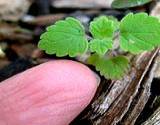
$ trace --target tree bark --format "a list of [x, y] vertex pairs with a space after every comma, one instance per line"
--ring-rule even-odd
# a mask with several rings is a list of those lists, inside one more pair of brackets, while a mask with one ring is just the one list
[[122, 79], [113, 81], [104, 79], [102, 80], [96, 95], [92, 102], [91, 103], [81, 115], [77, 117], [77, 119], [70, 124], [72, 125], [83, 125], [81, 124], [90, 125], [116, 125], [114, 124], [123, 125], [134, 125], [136, 120], [142, 111], [149, 98], [150, 94], [150, 89], [152, 81], [154, 76], [156, 64], [154, 61], [158, 54], [159, 50], [160, 49], [156, 49], [155, 51], [149, 52], [144, 53], [138, 56], [135, 56], [131, 58], [132, 65], [129, 73]]
[[144, 123], [142, 124], [145, 125], [160, 125], [160, 106], [151, 117]]

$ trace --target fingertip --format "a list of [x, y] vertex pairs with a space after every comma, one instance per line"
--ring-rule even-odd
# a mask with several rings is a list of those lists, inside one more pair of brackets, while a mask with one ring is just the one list
[[5, 118], [0, 117], [0, 123], [7, 119], [6, 123], [14, 125], [29, 125], [27, 124], [34, 125], [36, 124], [41, 125], [64, 125], [69, 124], [90, 102], [94, 95], [96, 91], [98, 85], [97, 80], [94, 73], [86, 66], [80, 63], [74, 61], [66, 60], [59, 60], [55, 61], [51, 61], [40, 65], [11, 78], [5, 81], [0, 84], [0, 99], [2, 99], [2, 103], [1, 101], [0, 106], [4, 108], [0, 110], [0, 115], [4, 115]]

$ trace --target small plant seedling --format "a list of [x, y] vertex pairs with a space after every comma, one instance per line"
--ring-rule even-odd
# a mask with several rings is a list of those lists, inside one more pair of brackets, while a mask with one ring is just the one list
[[137, 54], [141, 53], [145, 51], [150, 51], [159, 46], [160, 44], [160, 24], [159, 20], [155, 17], [150, 16], [145, 13], [136, 13], [138, 14], [129, 13], [119, 22], [110, 18], [106, 16], [101, 16], [94, 19], [90, 24], [89, 29], [93, 39], [87, 40], [84, 27], [82, 25], [79, 20], [75, 19], [76, 18], [69, 17], [64, 20], [57, 21], [55, 24], [48, 27], [46, 32], [41, 35], [40, 40], [38, 45], [40, 49], [44, 50], [48, 54], [56, 54], [57, 57], [61, 57], [69, 55], [71, 57], [75, 57], [83, 54], [89, 51], [92, 53], [88, 60], [88, 64], [95, 66], [96, 70], [100, 72], [101, 75], [108, 79], [119, 79], [123, 77], [125, 73], [127, 73], [129, 66], [129, 61], [126, 57], [121, 55], [113, 56], [109, 53], [113, 50], [113, 46], [115, 34], [119, 34], [120, 49], [126, 52], [129, 52], [133, 54]]

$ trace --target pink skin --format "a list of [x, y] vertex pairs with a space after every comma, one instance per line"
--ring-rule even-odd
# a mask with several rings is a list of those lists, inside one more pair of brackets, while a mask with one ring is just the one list
[[84, 65], [77, 62], [66, 60], [59, 60], [57, 61], [51, 61], [40, 65], [26, 71], [0, 83], [0, 125], [68, 125], [85, 107], [89, 104], [95, 93], [97, 88], [97, 80], [93, 72], [89, 68]]

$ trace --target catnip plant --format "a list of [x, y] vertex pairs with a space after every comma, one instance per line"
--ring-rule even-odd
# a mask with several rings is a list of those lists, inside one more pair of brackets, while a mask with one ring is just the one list
[[119, 47], [122, 51], [131, 53], [132, 54], [139, 54], [145, 51], [150, 51], [159, 46], [160, 44], [160, 22], [158, 18], [149, 15], [145, 13], [136, 13], [138, 14], [129, 13], [120, 21], [115, 20], [106, 16], [101, 16], [96, 18], [90, 22], [89, 30], [92, 36], [89, 40], [87, 39], [84, 28], [80, 21], [72, 17], [69, 17], [64, 20], [57, 21], [54, 25], [47, 27], [47, 31], [41, 35], [38, 47], [43, 50], [48, 54], [56, 54], [57, 57], [62, 57], [66, 56], [75, 57], [83, 54], [89, 51], [91, 54], [87, 61], [88, 64], [95, 66], [95, 69], [100, 72], [101, 75], [108, 79], [119, 79], [123, 77], [127, 72], [129, 68], [129, 60], [123, 55], [115, 55], [109, 54], [113, 49], [113, 45], [115, 41], [115, 35], [119, 34], [118, 35], [119, 41]]

